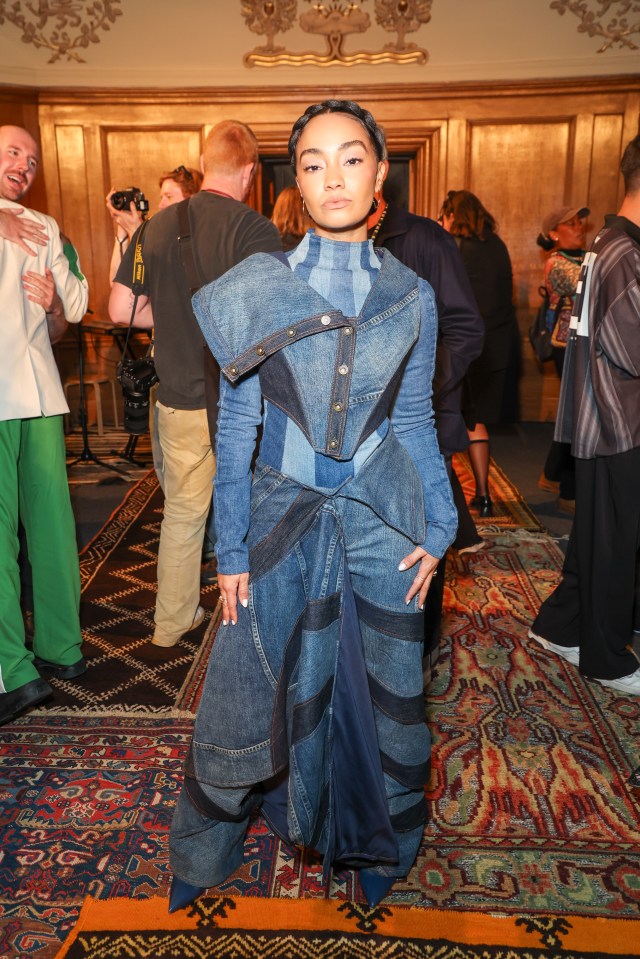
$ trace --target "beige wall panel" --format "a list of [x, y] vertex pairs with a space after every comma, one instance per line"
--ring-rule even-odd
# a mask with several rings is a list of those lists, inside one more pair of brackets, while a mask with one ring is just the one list
[[[542, 376], [534, 361], [525, 333], [538, 302], [537, 290], [543, 274], [544, 255], [534, 243], [544, 214], [559, 204], [588, 202], [597, 218], [620, 201], [617, 171], [621, 147], [637, 132], [640, 107], [640, 82], [636, 76], [542, 81], [386, 85], [370, 84], [353, 85], [331, 85], [320, 86], [296, 86], [298, 74], [291, 72], [291, 84], [285, 87], [261, 85], [256, 72], [253, 87], [134, 90], [44, 89], [37, 95], [49, 213], [64, 215], [71, 236], [87, 229], [85, 213], [76, 215], [72, 197], [84, 189], [89, 211], [88, 234], [80, 241], [91, 245], [91, 257], [82, 259], [91, 283], [91, 306], [105, 319], [113, 231], [103, 200], [109, 187], [140, 186], [156, 208], [158, 174], [181, 163], [196, 164], [206, 132], [219, 120], [234, 117], [252, 125], [263, 153], [284, 155], [292, 123], [309, 104], [334, 96], [355, 99], [371, 110], [387, 132], [390, 149], [412, 155], [411, 210], [436, 217], [447, 189], [467, 186], [476, 192], [496, 215], [513, 260], [516, 298], [523, 345], [522, 416], [527, 419], [554, 419], [558, 380], [548, 363]], [[62, 127], [83, 128], [85, 168], [74, 158], [78, 183], [59, 180], [58, 132]], [[73, 141], [80, 155], [80, 139], [75, 133], [65, 141], [67, 151]], [[17, 102], [24, 94], [16, 87]]]
[[590, 220], [591, 234], [599, 230], [607, 213], [617, 212], [623, 190], [622, 181], [619, 171], [619, 160], [626, 144], [623, 140], [623, 115], [598, 115], [594, 119], [591, 172], [590, 184], [588, 194], [588, 203], [591, 210]]
[[514, 298], [523, 342], [522, 349], [524, 365], [521, 383], [521, 414], [523, 419], [554, 419], [557, 396], [557, 376], [547, 363], [541, 371], [533, 360], [526, 333], [540, 300], [537, 290], [543, 279], [545, 253], [535, 244], [544, 215], [565, 202], [568, 174], [571, 161], [574, 126], [570, 119], [559, 119], [553, 122], [541, 119], [530, 121], [517, 120], [495, 124], [471, 124], [469, 135], [469, 187], [497, 219], [501, 236], [509, 249], [514, 273]]
[[83, 128], [79, 126], [56, 127], [56, 141], [58, 161], [58, 179], [60, 187], [61, 201], [59, 225], [69, 237], [79, 253], [82, 268], [88, 277], [93, 274], [93, 253], [91, 241], [91, 227], [87, 189], [87, 175]]
[[177, 123], [176, 128], [161, 129], [144, 127], [133, 129], [109, 129], [103, 132], [106, 155], [105, 177], [105, 196], [110, 188], [121, 189], [134, 185], [141, 189], [149, 199], [151, 211], [156, 210], [159, 197], [158, 176], [181, 165], [198, 168], [202, 147], [201, 129], [181, 129]]

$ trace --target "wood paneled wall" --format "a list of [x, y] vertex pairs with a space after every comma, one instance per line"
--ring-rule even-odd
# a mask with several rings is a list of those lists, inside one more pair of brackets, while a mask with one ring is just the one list
[[114, 235], [104, 200], [110, 187], [140, 186], [155, 206], [158, 198], [158, 175], [179, 165], [197, 165], [202, 142], [212, 124], [232, 116], [252, 125], [264, 153], [284, 155], [291, 124], [308, 104], [331, 96], [350, 97], [368, 107], [385, 127], [390, 151], [411, 155], [411, 207], [416, 213], [436, 217], [447, 189], [464, 187], [476, 193], [496, 217], [513, 262], [515, 299], [522, 336], [521, 418], [527, 420], [554, 419], [559, 382], [551, 369], [540, 370], [533, 358], [525, 333], [539, 301], [537, 290], [543, 274], [544, 256], [535, 243], [545, 213], [565, 203], [591, 207], [590, 239], [601, 225], [604, 213], [616, 210], [623, 194], [617, 168], [623, 146], [638, 132], [640, 112], [640, 78], [616, 77], [552, 83], [494, 84], [293, 89], [270, 88], [179, 91], [41, 91], [37, 100], [48, 208], [78, 247], [91, 287], [91, 305], [97, 316], [105, 318], [109, 287], [108, 267]]

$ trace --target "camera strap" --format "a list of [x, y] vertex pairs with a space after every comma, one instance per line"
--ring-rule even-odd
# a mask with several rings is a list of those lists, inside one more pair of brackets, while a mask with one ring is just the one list
[[178, 244], [190, 294], [192, 296], [204, 285], [205, 281], [196, 263], [193, 248], [188, 212], [190, 196], [177, 204], [177, 210], [179, 226]]
[[[143, 247], [144, 233], [149, 221], [145, 220], [140, 227], [136, 235], [134, 253], [134, 257], [132, 281], [132, 290], [134, 297], [130, 321], [123, 349], [122, 360], [126, 357], [129, 340], [135, 316], [138, 300], [143, 288], [145, 267], [142, 253]], [[151, 353], [153, 343], [151, 341], [147, 355]]]

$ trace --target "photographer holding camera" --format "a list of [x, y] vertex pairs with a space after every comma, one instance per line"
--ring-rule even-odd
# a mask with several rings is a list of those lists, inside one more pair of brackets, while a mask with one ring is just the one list
[[[146, 218], [150, 205], [144, 194], [136, 187], [130, 187], [124, 190], [111, 190], [105, 199], [107, 209], [114, 222], [115, 230], [115, 237], [110, 266], [110, 282], [113, 283], [120, 263], [134, 235]], [[202, 183], [202, 173], [196, 169], [181, 165], [175, 169], [161, 175], [159, 179], [160, 195], [158, 206], [159, 211], [198, 192]]]
[[[199, 605], [201, 553], [215, 467], [205, 400], [205, 342], [191, 307], [191, 281], [187, 279], [185, 246], [180, 244], [179, 237], [191, 244], [194, 266], [202, 284], [212, 281], [253, 253], [280, 250], [280, 239], [274, 224], [244, 204], [257, 168], [258, 152], [256, 137], [245, 124], [230, 120], [215, 125], [206, 138], [202, 160], [204, 178], [201, 190], [186, 201], [188, 232], [181, 228], [185, 207], [180, 203], [167, 207], [152, 218], [144, 229], [142, 248], [144, 267], [142, 290], [135, 305], [134, 326], [154, 329], [155, 348], [154, 355], [159, 380], [157, 404], [160, 442], [164, 459], [165, 503], [158, 558], [158, 587], [153, 644], [169, 648], [204, 619], [204, 612]], [[128, 325], [134, 305], [134, 240], [126, 251], [112, 288], [109, 310], [113, 323]]]

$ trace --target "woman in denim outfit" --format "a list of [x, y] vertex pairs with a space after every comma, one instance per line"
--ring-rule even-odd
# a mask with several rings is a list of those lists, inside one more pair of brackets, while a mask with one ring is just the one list
[[[384, 136], [371, 115], [352, 101], [331, 100], [310, 107], [294, 126], [288, 148], [300, 191], [315, 226], [289, 254], [252, 256], [194, 296], [194, 309], [208, 343], [222, 369], [214, 501], [223, 623], [214, 645], [170, 837], [172, 884], [170, 910], [180, 908], [209, 886], [219, 884], [241, 865], [249, 813], [258, 805], [279, 836], [322, 853], [326, 876], [333, 862], [357, 867], [367, 901], [378, 902], [415, 861], [426, 818], [424, 793], [430, 750], [422, 687], [423, 606], [430, 581], [456, 530], [456, 513], [434, 430], [431, 400], [437, 321], [433, 290], [387, 251], [374, 249], [367, 237], [367, 217], [385, 172]], [[259, 424], [263, 435], [253, 476], [251, 467]]]

